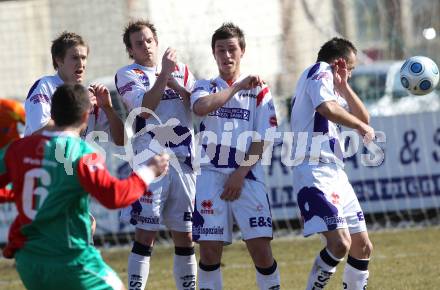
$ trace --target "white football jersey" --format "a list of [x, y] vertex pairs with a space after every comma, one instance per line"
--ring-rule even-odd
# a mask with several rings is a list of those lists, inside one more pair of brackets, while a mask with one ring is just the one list
[[[65, 82], [60, 78], [58, 74], [51, 76], [45, 76], [35, 82], [29, 91], [29, 92], [25, 101], [25, 106], [26, 122], [24, 135], [27, 136], [42, 128], [48, 123], [51, 118], [51, 99], [56, 89]], [[84, 138], [92, 131], [104, 131], [109, 133], [109, 126], [107, 118], [102, 110], [95, 106], [90, 111], [90, 113], [87, 130], [85, 130], [81, 137]], [[112, 139], [110, 135], [108, 139]]]
[[[242, 90], [238, 92], [226, 103], [221, 107], [205, 116], [201, 118], [199, 126], [202, 139], [198, 140], [203, 148], [202, 152], [209, 158], [208, 162], [201, 161], [200, 167], [228, 174], [231, 173], [239, 166], [250, 146], [254, 136], [254, 141], [266, 140], [270, 140], [269, 135], [276, 130], [277, 122], [272, 96], [268, 86], [258, 87], [249, 90]], [[230, 86], [220, 76], [214, 79], [206, 79], [197, 81], [191, 96], [191, 109], [196, 101], [208, 95], [228, 88]], [[260, 160], [252, 169], [246, 178], [264, 182], [264, 175]], [[245, 76], [241, 76], [236, 82], [241, 81]]]
[[[342, 164], [343, 156], [342, 154], [343, 150], [340, 140], [340, 130], [339, 125], [330, 121], [316, 111], [316, 108], [322, 103], [328, 101], [336, 101], [347, 110], [348, 107], [345, 99], [338, 95], [334, 89], [332, 68], [328, 63], [322, 62], [318, 62], [305, 70], [297, 83], [296, 89], [292, 98], [291, 126], [294, 136], [293, 153], [295, 164], [306, 163], [310, 161], [316, 164], [317, 162]], [[306, 143], [304, 138], [300, 136], [301, 132], [307, 134]], [[319, 140], [326, 140], [319, 145]], [[316, 136], [324, 137], [322, 139]]]
[[[156, 116], [151, 115], [148, 119], [136, 117], [135, 132], [138, 132], [147, 125], [169, 124], [169, 126], [164, 126], [156, 132], [148, 132], [137, 137], [134, 141], [134, 150], [141, 151], [148, 147], [153, 137], [161, 146], [170, 148], [177, 157], [182, 158], [186, 158], [186, 163], [190, 162], [193, 152], [193, 131], [192, 116], [188, 107], [186, 107], [181, 96], [173, 90], [167, 87], [164, 92], [161, 100], [154, 112]], [[157, 78], [158, 67], [145, 67], [134, 63], [118, 70], [115, 77], [115, 81], [116, 87], [124, 102], [130, 111], [136, 108], [142, 107], [143, 95], [152, 88]], [[172, 75], [179, 84], [191, 92], [195, 81], [193, 75], [185, 64], [178, 63]]]

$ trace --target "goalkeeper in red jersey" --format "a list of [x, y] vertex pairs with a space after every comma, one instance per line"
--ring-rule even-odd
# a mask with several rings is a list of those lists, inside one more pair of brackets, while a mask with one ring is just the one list
[[0, 151], [0, 188], [12, 181], [14, 191], [0, 197], [0, 201], [12, 201], [16, 203], [18, 214], [10, 229], [7, 245], [3, 251], [4, 256], [10, 258], [15, 257], [17, 270], [24, 284], [27, 289], [76, 289], [124, 289], [123, 284], [114, 271], [104, 262], [99, 253], [90, 243], [89, 195], [93, 197], [108, 208], [119, 208], [128, 206], [140, 197], [147, 189], [149, 183], [168, 170], [168, 155], [156, 155], [146, 164], [134, 169], [134, 173], [124, 180], [120, 180], [111, 176], [107, 170], [102, 158], [85, 142], [80, 139], [79, 133], [86, 128], [89, 114], [90, 103], [87, 91], [82, 85], [61, 85], [52, 97], [51, 115], [56, 126], [50, 131], [43, 131], [41, 135], [29, 136], [11, 143]]

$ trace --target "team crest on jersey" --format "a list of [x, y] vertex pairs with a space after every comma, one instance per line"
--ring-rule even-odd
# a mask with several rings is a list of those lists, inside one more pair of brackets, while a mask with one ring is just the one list
[[142, 197], [140, 198], [140, 202], [148, 204], [152, 204], [153, 202], [153, 192], [149, 191], [146, 191]]
[[203, 200], [201, 203], [202, 208], [200, 212], [202, 213], [200, 214], [214, 214], [213, 203], [211, 200]]
[[139, 69], [136, 68], [132, 70], [134, 71], [134, 72], [145, 87], [149, 87], [150, 85], [150, 83], [148, 77], [145, 73], [145, 72]]

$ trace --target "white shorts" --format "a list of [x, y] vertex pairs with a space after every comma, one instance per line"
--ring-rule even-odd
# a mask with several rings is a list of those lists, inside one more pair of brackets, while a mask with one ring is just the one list
[[272, 219], [269, 200], [263, 183], [246, 179], [240, 196], [236, 201], [223, 201], [220, 196], [224, 189], [224, 184], [229, 176], [215, 171], [202, 169], [201, 174], [197, 176], [196, 191], [196, 200], [193, 218], [193, 241], [222, 241], [228, 244], [232, 242], [232, 233], [234, 220], [240, 228], [243, 240], [247, 240], [255, 238], [266, 237], [272, 238]]
[[195, 190], [195, 175], [190, 167], [182, 162], [179, 162], [182, 172], [180, 173], [170, 165], [168, 174], [150, 185], [147, 192], [137, 201], [130, 206], [121, 210], [121, 221], [130, 223], [137, 228], [152, 231], [158, 231], [162, 229], [164, 224], [170, 230], [181, 232], [191, 232], [192, 228], [192, 215], [194, 206]]
[[366, 226], [363, 212], [356, 195], [344, 171], [333, 164], [320, 164], [315, 166], [311, 165], [302, 165], [293, 168], [293, 177], [294, 191], [297, 195], [297, 201], [304, 223], [304, 237], [317, 233], [334, 230], [340, 228], [348, 228], [350, 234], [366, 231]]

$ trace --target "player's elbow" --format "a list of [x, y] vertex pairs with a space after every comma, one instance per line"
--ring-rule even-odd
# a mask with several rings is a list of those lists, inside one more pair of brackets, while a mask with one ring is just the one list
[[127, 142], [128, 138], [125, 133], [125, 132], [121, 134], [119, 134], [113, 138], [114, 142], [115, 145], [120, 146], [125, 146]]
[[209, 112], [208, 108], [199, 101], [197, 101], [193, 106], [193, 110], [194, 114], [200, 117], [206, 116]]
[[333, 119], [333, 116], [336, 114], [337, 110], [336, 106], [339, 106], [336, 102], [332, 101], [328, 101], [320, 104], [316, 109], [317, 112], [321, 115], [328, 119]]
[[116, 197], [115, 197], [111, 199], [101, 200], [98, 201], [105, 207], [105, 208], [113, 210], [113, 209], [117, 209], [122, 208], [126, 206], [131, 205], [122, 202], [116, 199]]
[[369, 113], [367, 112], [365, 112], [364, 121], [367, 125], [371, 125], [370, 124], [371, 119]]

